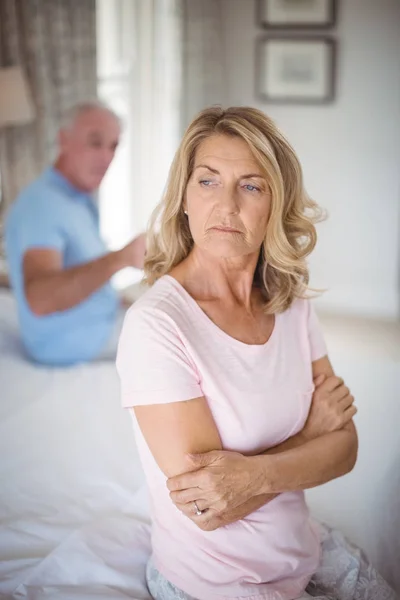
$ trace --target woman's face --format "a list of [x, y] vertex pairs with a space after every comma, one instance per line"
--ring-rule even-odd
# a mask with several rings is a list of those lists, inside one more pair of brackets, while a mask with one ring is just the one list
[[221, 258], [233, 258], [258, 253], [264, 239], [270, 212], [271, 195], [267, 180], [246, 143], [238, 137], [223, 135], [213, 135], [202, 142], [196, 151], [194, 169], [187, 186], [184, 207], [188, 213], [189, 225], [195, 245]]

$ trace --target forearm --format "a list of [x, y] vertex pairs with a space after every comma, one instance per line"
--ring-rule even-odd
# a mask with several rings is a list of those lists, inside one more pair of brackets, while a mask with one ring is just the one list
[[[277, 493], [265, 493], [251, 497], [248, 501], [228, 511], [220, 518], [221, 522], [219, 526], [230, 524], [246, 517], [253, 512], [257, 510], [278, 496], [280, 494], [276, 492]], [[302, 431], [288, 439], [282, 443], [263, 452], [262, 455], [273, 455], [278, 454], [292, 450], [304, 445], [309, 441]]]
[[[221, 525], [227, 525], [242, 519], [246, 517], [268, 503], [279, 495], [278, 493], [267, 493], [258, 495], [252, 497], [244, 503], [224, 513], [221, 519]], [[307, 441], [302, 431], [279, 445], [269, 449], [263, 453], [270, 455], [275, 454], [301, 446]]]
[[27, 299], [34, 313], [40, 315], [45, 315], [60, 311], [64, 311], [78, 305], [106, 283], [116, 272], [125, 267], [123, 256], [120, 252], [111, 252], [99, 258], [85, 264], [46, 274], [39, 278], [33, 280], [26, 285], [26, 291]]
[[299, 447], [303, 445], [309, 441], [301, 430], [299, 433], [289, 438], [280, 444], [276, 446], [270, 448], [264, 451], [262, 454], [267, 455], [272, 455], [284, 452], [288, 450], [294, 449]]
[[[341, 430], [326, 434], [316, 439], [301, 442], [301, 436], [296, 437], [279, 446], [251, 459], [259, 462], [259, 466], [264, 475], [260, 484], [260, 493], [277, 493], [307, 489], [320, 485], [347, 473], [353, 468], [357, 455], [357, 435], [353, 423]], [[286, 449], [282, 448], [286, 443]]]
[[[247, 502], [234, 508], [225, 513], [221, 518], [221, 525], [227, 525], [237, 521], [246, 517], [268, 503], [279, 495], [279, 493], [265, 493], [251, 497]], [[303, 432], [299, 432], [299, 433], [288, 439], [282, 443], [274, 447], [269, 449], [262, 453], [264, 455], [271, 455], [281, 453], [301, 446], [307, 442], [307, 439]]]

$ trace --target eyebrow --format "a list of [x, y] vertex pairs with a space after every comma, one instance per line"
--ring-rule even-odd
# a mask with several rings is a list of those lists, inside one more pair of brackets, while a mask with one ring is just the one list
[[[201, 168], [205, 168], [211, 172], [215, 174], [220, 175], [220, 172], [216, 169], [213, 168], [208, 165], [204, 164], [201, 164], [196, 166], [194, 170]], [[264, 179], [266, 178], [262, 175], [258, 173], [248, 173], [250, 174], [245, 174], [240, 177], [241, 179], [254, 178], [259, 178]]]
[[91, 138], [101, 138], [102, 136], [100, 132], [98, 131], [89, 131], [88, 133], [88, 137]]
[[[88, 139], [102, 139], [102, 135], [101, 132], [97, 131], [92, 131], [88, 133]], [[112, 140], [113, 141], [109, 144], [113, 146], [118, 146], [120, 141], [120, 139], [119, 138]]]

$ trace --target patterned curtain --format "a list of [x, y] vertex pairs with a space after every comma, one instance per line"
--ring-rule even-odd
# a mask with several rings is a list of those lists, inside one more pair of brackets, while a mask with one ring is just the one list
[[96, 69], [96, 0], [0, 0], [0, 68], [17, 65], [23, 68], [33, 96], [37, 116], [32, 124], [7, 128], [0, 131], [3, 148], [1, 170], [4, 174], [3, 200], [0, 209], [1, 214], [26, 184], [38, 175], [53, 158], [57, 131], [60, 117], [64, 110], [76, 102], [96, 97], [97, 84]]

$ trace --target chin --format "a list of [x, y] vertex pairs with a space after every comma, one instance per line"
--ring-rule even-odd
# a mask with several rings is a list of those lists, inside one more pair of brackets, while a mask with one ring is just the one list
[[217, 241], [210, 241], [203, 246], [204, 250], [205, 250], [216, 258], [231, 259], [238, 258], [244, 256], [248, 253], [248, 248], [243, 244], [234, 243], [233, 241], [227, 241], [219, 240]]
[[95, 178], [91, 177], [93, 178], [89, 178], [85, 181], [84, 182], [85, 189], [89, 192], [93, 192], [97, 190], [100, 186], [102, 179], [103, 178]]

